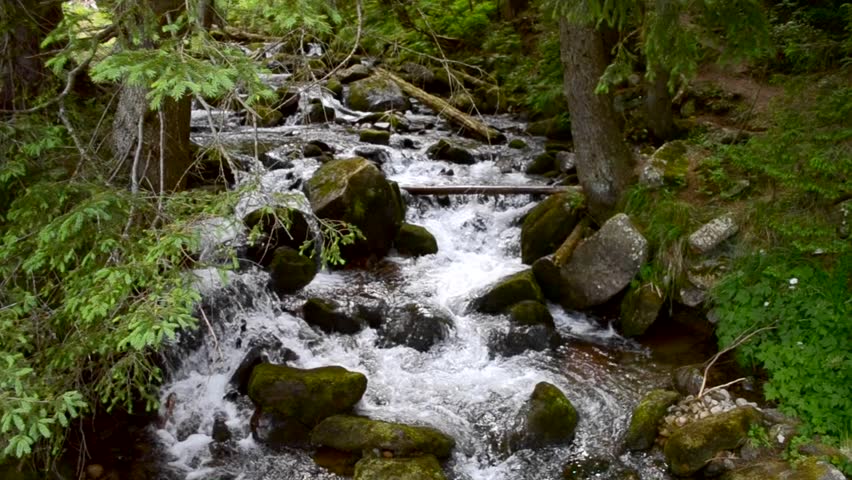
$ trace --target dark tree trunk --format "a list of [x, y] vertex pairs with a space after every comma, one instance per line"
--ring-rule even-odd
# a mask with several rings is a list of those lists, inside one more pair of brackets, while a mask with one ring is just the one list
[[529, 0], [501, 0], [500, 5], [500, 14], [502, 19], [507, 20], [513, 20], [524, 10], [529, 6]]
[[61, 1], [25, 2], [18, 0], [0, 0], [0, 18], [13, 20], [0, 26], [0, 109], [24, 109], [32, 106], [27, 101], [37, 94], [46, 84], [50, 74], [44, 67], [45, 53], [40, 47], [41, 41], [59, 24], [63, 17]]
[[658, 141], [663, 142], [672, 139], [676, 133], [672, 109], [672, 98], [668, 86], [670, 76], [667, 71], [659, 72], [655, 73], [654, 81], [648, 82], [646, 89], [646, 111], [649, 128], [653, 137]]
[[633, 159], [620, 131], [610, 96], [595, 94], [595, 89], [607, 65], [607, 55], [601, 34], [590, 26], [572, 24], [562, 17], [560, 24], [561, 57], [563, 65], [565, 94], [568, 102], [573, 140], [575, 145], [578, 177], [586, 195], [591, 212], [600, 222], [612, 215], [632, 178]]

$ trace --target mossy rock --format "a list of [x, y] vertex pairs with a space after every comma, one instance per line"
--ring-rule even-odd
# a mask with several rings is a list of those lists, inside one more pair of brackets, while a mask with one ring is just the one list
[[341, 99], [344, 91], [343, 85], [340, 80], [336, 77], [331, 77], [326, 84], [326, 88], [333, 94], [336, 99]]
[[294, 91], [287, 87], [281, 87], [276, 90], [275, 100], [269, 105], [281, 113], [285, 118], [298, 113], [301, 95], [298, 91]]
[[555, 252], [579, 221], [579, 211], [583, 200], [581, 195], [573, 192], [553, 194], [541, 202], [528, 213], [523, 222], [521, 232], [521, 254], [523, 263], [531, 264], [539, 258], [549, 254]]
[[522, 149], [527, 148], [527, 144], [524, 140], [518, 139], [517, 138], [512, 140], [508, 143], [508, 147], [512, 149]]
[[526, 167], [525, 172], [532, 175], [538, 175], [553, 171], [557, 169], [555, 157], [549, 153], [542, 153], [534, 158]]
[[[256, 105], [254, 109], [258, 116], [257, 121], [258, 127], [267, 128], [278, 125], [283, 120], [284, 116], [281, 112], [270, 107], [262, 105]], [[251, 122], [250, 118], [247, 122]]]
[[343, 70], [339, 73], [341, 82], [346, 84], [361, 80], [370, 77], [371, 71], [369, 67], [363, 64], [355, 64]]
[[438, 247], [436, 239], [428, 230], [421, 226], [403, 223], [394, 242], [396, 248], [401, 255], [415, 257], [425, 255], [434, 254], [438, 252]]
[[348, 334], [356, 333], [364, 327], [364, 323], [343, 313], [336, 303], [318, 298], [309, 298], [302, 308], [302, 314], [305, 321], [310, 325], [318, 327], [325, 332], [329, 333], [334, 332]]
[[686, 186], [689, 167], [688, 147], [686, 143], [680, 140], [676, 140], [667, 143], [660, 147], [653, 155], [650, 160], [650, 164], [656, 169], [662, 172], [662, 179], [664, 184], [671, 187], [681, 187]]
[[664, 390], [654, 390], [645, 395], [633, 412], [628, 430], [624, 441], [626, 450], [635, 451], [646, 450], [652, 447], [657, 436], [659, 423], [665, 415], [668, 407], [675, 403], [681, 397], [677, 392]]
[[369, 457], [361, 459], [355, 466], [354, 480], [447, 480], [438, 460], [432, 455], [410, 458], [385, 458]]
[[510, 318], [514, 324], [530, 326], [535, 325], [544, 325], [552, 327], [554, 326], [553, 318], [548, 307], [539, 301], [531, 300], [525, 300], [512, 305], [509, 309]]
[[292, 293], [302, 288], [311, 282], [317, 273], [317, 266], [314, 260], [300, 254], [298, 250], [285, 246], [275, 248], [272, 255], [272, 259], [269, 265], [270, 277], [270, 283], [273, 290], [282, 295]]
[[359, 140], [362, 142], [381, 145], [389, 145], [390, 137], [390, 132], [381, 130], [366, 129], [359, 132]]
[[521, 426], [514, 434], [511, 443], [512, 449], [533, 448], [539, 448], [551, 445], [566, 444], [573, 439], [578, 420], [578, 416], [575, 408], [560, 389], [550, 383], [540, 382], [536, 386], [523, 412]]
[[321, 447], [316, 450], [312, 456], [314, 463], [338, 475], [345, 476], [353, 476], [355, 471], [355, 466], [361, 458], [360, 452], [356, 453], [348, 452], [344, 452], [334, 449], [325, 447]]
[[325, 106], [321, 103], [314, 102], [308, 106], [308, 110], [303, 120], [303, 124], [317, 124], [334, 122], [336, 116], [336, 112], [333, 108]]
[[252, 401], [264, 411], [295, 420], [306, 426], [314, 426], [327, 417], [350, 411], [363, 395], [367, 386], [367, 378], [359, 372], [353, 372], [339, 366], [330, 366], [311, 369], [301, 369], [267, 363], [262, 363], [253, 369], [249, 382], [248, 394]]
[[549, 300], [555, 302], [560, 302], [560, 268], [554, 262], [554, 255], [550, 254], [542, 257], [534, 261], [532, 265], [532, 269], [536, 280], [540, 287], [544, 296]]
[[256, 242], [248, 247], [247, 252], [248, 257], [260, 265], [265, 267], [269, 266], [274, 256], [275, 249], [281, 246], [285, 246], [295, 249], [299, 249], [305, 241], [312, 239], [312, 233], [306, 214], [296, 209], [281, 206], [271, 208], [260, 208], [251, 212], [243, 218], [243, 222], [246, 228], [246, 234], [250, 235], [252, 231], [258, 230], [261, 235]]
[[664, 302], [664, 297], [660, 287], [652, 283], [647, 283], [634, 288], [630, 288], [621, 303], [620, 326], [621, 333], [627, 337], [642, 335], [655, 321]]
[[374, 112], [381, 112], [389, 110], [395, 110], [404, 111], [410, 108], [410, 103], [397, 84], [386, 78], [373, 76], [351, 83], [346, 100], [346, 105], [357, 111]]
[[492, 286], [481, 296], [475, 299], [472, 304], [474, 309], [481, 312], [494, 314], [502, 312], [508, 307], [524, 300], [532, 300], [544, 303], [544, 297], [531, 269], [528, 269], [505, 277]]
[[749, 407], [743, 407], [694, 421], [674, 431], [665, 444], [664, 453], [672, 473], [679, 476], [689, 476], [700, 470], [711, 459], [721, 452], [737, 448], [747, 439], [750, 426], [760, 421], [760, 417], [757, 411]]
[[476, 163], [476, 158], [469, 150], [445, 139], [441, 139], [436, 143], [429, 147], [426, 152], [429, 157], [435, 160], [442, 160], [457, 164], [470, 165]]
[[536, 136], [544, 136], [548, 138], [560, 140], [570, 140], [572, 137], [570, 122], [560, 117], [553, 117], [548, 119], [532, 122], [527, 126], [526, 133]]
[[319, 168], [306, 185], [307, 195], [314, 213], [321, 218], [343, 221], [357, 226], [366, 238], [341, 248], [341, 253], [346, 260], [371, 256], [382, 257], [388, 252], [400, 228], [405, 211], [398, 185], [387, 180], [382, 172], [369, 160], [359, 157], [329, 161]]
[[404, 456], [433, 455], [439, 458], [448, 458], [455, 445], [455, 440], [433, 427], [417, 426], [374, 420], [364, 417], [349, 415], [337, 415], [326, 418], [311, 431], [311, 442], [315, 445], [328, 447], [347, 452], [360, 452], [376, 450], [391, 452], [395, 457]]

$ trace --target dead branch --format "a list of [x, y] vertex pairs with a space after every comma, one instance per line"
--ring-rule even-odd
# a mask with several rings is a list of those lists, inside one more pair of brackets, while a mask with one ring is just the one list
[[553, 262], [557, 267], [561, 267], [570, 258], [574, 251], [580, 243], [583, 237], [583, 233], [589, 223], [588, 217], [584, 217], [574, 228], [570, 234], [556, 251], [553, 258]]
[[703, 373], [702, 383], [698, 393], [697, 398], [701, 398], [706, 393], [705, 390], [708, 374], [710, 369], [721, 356], [735, 349], [759, 333], [777, 328], [773, 325], [760, 328], [747, 334], [745, 332], [738, 337], [732, 344], [715, 354], [708, 362]]

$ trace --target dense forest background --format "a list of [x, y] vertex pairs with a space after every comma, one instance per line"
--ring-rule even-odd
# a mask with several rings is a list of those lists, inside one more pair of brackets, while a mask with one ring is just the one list
[[[194, 180], [204, 168], [225, 176], [230, 164], [224, 149], [196, 150], [189, 143], [190, 103], [245, 109], [261, 124], [277, 94], [258, 76], [283, 62], [294, 66], [298, 81], [328, 81], [355, 57], [396, 69], [415, 64], [445, 81], [447, 101], [473, 115], [500, 112], [526, 117], [544, 135], [572, 139], [592, 218], [599, 223], [618, 210], [632, 215], [650, 241], [654, 255], [635, 282], [675, 293], [687, 253], [686, 234], [721, 212], [734, 212], [740, 226], [736, 257], [712, 291], [709, 306], [720, 348], [763, 328], [736, 350], [739, 362], [764, 380], [764, 397], [803, 419], [802, 442], [820, 434], [825, 442], [848, 446], [852, 438], [852, 53], [852, 3], [839, 1], [535, 0], [168, 0], [79, 2], [0, 0], [0, 363], [0, 458], [29, 458], [46, 467], [67, 449], [67, 438], [81, 416], [118, 411], [142, 412], [157, 408], [161, 348], [183, 329], [199, 328], [192, 309], [200, 297], [185, 272], [197, 266], [198, 239], [193, 225], [201, 219], [232, 211], [239, 193], [222, 187], [195, 188]], [[676, 138], [703, 149], [704, 158], [668, 175], [663, 189], [649, 189], [635, 183], [632, 158]], [[758, 89], [751, 104], [736, 103], [721, 71], [735, 71]], [[694, 80], [715, 76], [719, 87], [695, 95]], [[235, 41], [260, 52], [271, 43], [279, 44], [277, 57], [245, 53]], [[318, 59], [300, 56], [314, 43], [327, 53]], [[333, 242], [346, 239], [330, 228]]]

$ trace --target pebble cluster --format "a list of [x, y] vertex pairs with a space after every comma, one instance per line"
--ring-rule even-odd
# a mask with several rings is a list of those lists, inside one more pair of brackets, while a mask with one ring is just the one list
[[732, 410], [737, 407], [750, 406], [758, 409], [757, 403], [750, 402], [743, 398], [734, 399], [726, 389], [712, 390], [699, 398], [693, 395], [687, 396], [677, 403], [668, 408], [668, 413], [663, 419], [659, 434], [664, 437], [669, 437], [674, 430], [697, 420]]

